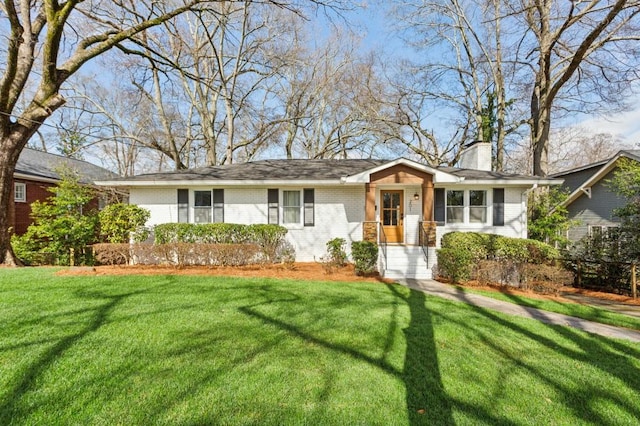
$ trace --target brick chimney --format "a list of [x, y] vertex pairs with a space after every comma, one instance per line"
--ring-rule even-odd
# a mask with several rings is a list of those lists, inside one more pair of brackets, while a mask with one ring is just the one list
[[456, 167], [468, 169], [491, 171], [492, 170], [491, 143], [479, 141], [475, 141], [464, 147]]

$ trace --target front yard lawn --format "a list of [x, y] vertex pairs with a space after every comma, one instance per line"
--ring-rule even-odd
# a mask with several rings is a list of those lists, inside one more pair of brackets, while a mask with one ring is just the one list
[[391, 425], [418, 424], [635, 424], [640, 415], [640, 348], [636, 344], [618, 341], [428, 296], [397, 285], [375, 283], [307, 282], [289, 280], [182, 276], [55, 276], [51, 268], [0, 269], [0, 424], [244, 424], [267, 425], [296, 424], [368, 424]]

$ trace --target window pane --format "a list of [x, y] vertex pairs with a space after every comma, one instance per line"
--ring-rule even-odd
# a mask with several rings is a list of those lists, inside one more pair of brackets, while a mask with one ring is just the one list
[[485, 206], [486, 204], [486, 191], [471, 190], [470, 192], [469, 190], [469, 201], [471, 206]]
[[383, 196], [383, 207], [384, 209], [391, 208], [391, 197], [389, 193], [384, 193]]
[[194, 191], [195, 200], [195, 204], [193, 204], [197, 207], [211, 207], [212, 205], [212, 198], [211, 191]]
[[453, 207], [447, 207], [447, 223], [463, 223], [464, 219], [464, 207], [460, 206], [461, 207], [455, 206]]
[[212, 195], [211, 191], [194, 191], [194, 219], [195, 223], [210, 223], [212, 220]]
[[283, 223], [301, 223], [301, 202], [300, 191], [283, 191]]
[[470, 223], [485, 223], [486, 221], [487, 213], [487, 208], [485, 207], [470, 207], [469, 216]]
[[194, 217], [195, 223], [210, 223], [211, 221], [211, 208], [205, 208], [199, 207], [201, 208], [195, 208], [194, 211]]
[[298, 191], [283, 191], [283, 206], [286, 207], [300, 207], [300, 192]]
[[26, 185], [23, 183], [15, 183], [14, 186], [14, 201], [18, 201], [22, 202], [26, 201]]
[[464, 206], [464, 191], [458, 191], [451, 190], [447, 191], [447, 206]]

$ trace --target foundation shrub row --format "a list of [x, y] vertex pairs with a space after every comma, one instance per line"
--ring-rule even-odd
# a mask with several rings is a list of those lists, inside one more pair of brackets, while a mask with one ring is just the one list
[[573, 280], [572, 273], [556, 265], [560, 255], [559, 251], [553, 247], [540, 241], [469, 232], [453, 232], [444, 235], [441, 242], [442, 248], [438, 250], [438, 274], [454, 282], [477, 281], [482, 284], [490, 284], [509, 285], [545, 293], [557, 293], [562, 286], [571, 284]]
[[123, 264], [127, 263], [148, 264], [169, 264], [178, 266], [195, 265], [224, 266], [238, 266], [252, 264], [281, 262], [290, 263], [295, 259], [295, 251], [285, 239], [287, 229], [279, 225], [265, 224], [247, 225], [220, 223], [210, 224], [200, 224], [172, 223], [158, 225], [153, 228], [151, 240], [143, 243], [121, 244], [97, 244], [93, 246], [96, 261], [102, 264]]

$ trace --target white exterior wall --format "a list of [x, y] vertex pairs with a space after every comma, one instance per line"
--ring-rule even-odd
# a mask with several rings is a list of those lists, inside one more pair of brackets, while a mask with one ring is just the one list
[[[347, 251], [350, 252], [350, 242], [362, 240], [362, 223], [364, 219], [365, 185], [355, 186], [315, 187], [315, 226], [291, 225], [283, 225], [288, 229], [287, 240], [295, 247], [297, 261], [310, 261], [317, 260], [326, 253], [326, 242], [337, 237], [343, 238], [348, 242]], [[487, 224], [450, 224], [437, 227], [437, 244], [439, 248], [442, 234], [454, 231], [468, 231], [490, 233], [513, 237], [527, 238], [526, 217], [526, 188], [505, 188], [504, 226], [493, 226], [492, 187], [464, 186], [457, 185], [448, 189], [482, 189], [487, 191], [488, 201]], [[267, 223], [267, 187], [226, 187], [224, 191], [224, 222], [242, 224]], [[147, 227], [159, 224], [177, 222], [177, 188], [131, 188], [130, 193], [130, 203], [150, 210], [151, 214]], [[417, 244], [419, 236], [419, 222], [422, 216], [422, 194], [419, 186], [394, 187], [390, 186], [386, 189], [403, 189], [405, 195], [404, 244]], [[193, 223], [193, 210], [194, 190], [208, 190], [212, 187], [191, 187], [189, 195], [189, 221]], [[377, 188], [376, 201], [377, 206], [376, 220], [379, 220], [380, 204], [380, 189], [386, 188]], [[281, 186], [280, 190], [301, 190], [301, 187], [289, 187]], [[282, 197], [280, 197], [280, 219], [282, 219]], [[419, 194], [419, 200], [412, 199], [415, 193]]]
[[[362, 223], [364, 219], [364, 201], [365, 197], [364, 186], [341, 186], [337, 187], [314, 187], [315, 193], [315, 222], [314, 226], [282, 224], [282, 195], [280, 199], [280, 224], [288, 229], [286, 238], [294, 246], [297, 261], [308, 261], [319, 260], [326, 252], [326, 243], [331, 239], [339, 237], [344, 238], [348, 243], [347, 251], [350, 251], [350, 242], [362, 240]], [[267, 187], [226, 187], [224, 191], [224, 221], [228, 223], [248, 224], [267, 223]], [[130, 203], [150, 210], [151, 214], [146, 226], [152, 226], [164, 223], [177, 222], [177, 188], [131, 188], [130, 193]], [[189, 195], [189, 222], [194, 223], [193, 209], [194, 190], [206, 190], [212, 187], [191, 187]], [[303, 188], [281, 186], [279, 190], [300, 190]]]
[[177, 190], [174, 188], [131, 188], [129, 196], [129, 203], [148, 209], [151, 213], [147, 225], [149, 227], [164, 223], [170, 223], [177, 222]]
[[362, 223], [364, 219], [364, 208], [365, 192], [363, 187], [343, 186], [345, 187], [325, 187], [315, 188], [315, 226], [291, 226], [285, 225], [289, 230], [287, 234], [287, 240], [293, 244], [296, 251], [296, 258], [300, 261], [308, 261], [319, 260], [326, 252], [326, 242], [337, 237], [344, 238], [347, 242], [347, 252], [350, 252], [350, 242], [362, 240]]
[[523, 238], [527, 238], [527, 196], [526, 192], [528, 188], [505, 188], [504, 198], [504, 226], [493, 226], [493, 188], [473, 186], [458, 186], [445, 189], [462, 190], [486, 190], [488, 199], [487, 224], [472, 224], [468, 223], [450, 224], [437, 227], [437, 247], [440, 247], [440, 241], [443, 235], [449, 232], [459, 231], [466, 232], [477, 232], [501, 235], [509, 237]]

